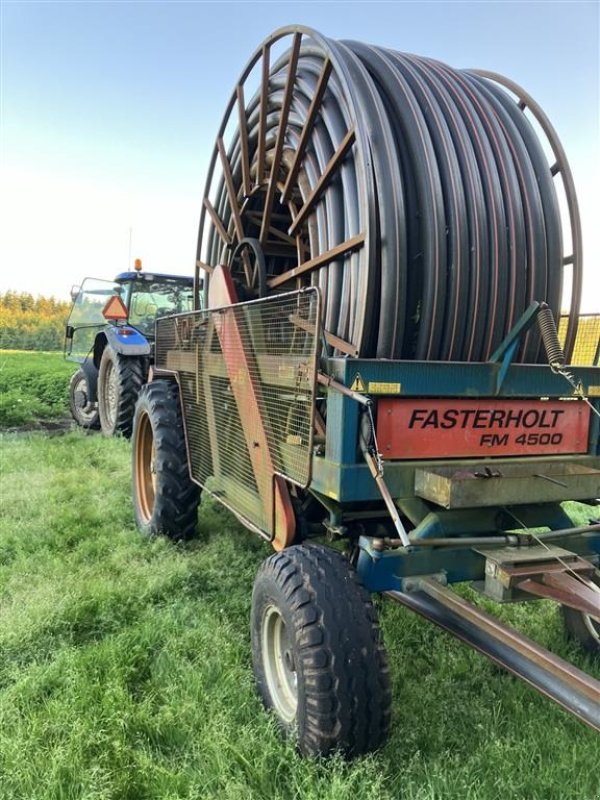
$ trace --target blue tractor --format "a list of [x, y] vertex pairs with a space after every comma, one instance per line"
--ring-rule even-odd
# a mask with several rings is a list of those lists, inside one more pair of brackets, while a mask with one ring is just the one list
[[70, 412], [79, 426], [89, 429], [101, 429], [105, 436], [121, 435], [127, 438], [131, 436], [133, 415], [139, 391], [146, 381], [154, 356], [155, 322], [158, 317], [190, 311], [193, 305], [193, 277], [141, 272], [141, 261], [135, 260], [135, 270], [118, 274], [114, 281], [86, 278], [81, 286], [72, 289], [73, 304], [66, 326], [65, 357], [80, 364], [70, 380]]

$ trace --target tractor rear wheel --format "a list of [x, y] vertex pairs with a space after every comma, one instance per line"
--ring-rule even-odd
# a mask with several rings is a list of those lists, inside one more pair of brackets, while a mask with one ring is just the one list
[[378, 748], [385, 740], [389, 730], [391, 711], [391, 694], [389, 669], [375, 610], [368, 594], [362, 586], [349, 562], [338, 552], [320, 545], [304, 544], [291, 547], [269, 557], [259, 570], [253, 590], [251, 627], [253, 660], [258, 691], [267, 709], [273, 711], [284, 733], [296, 738], [299, 751], [306, 756], [328, 755], [338, 750], [347, 756], [356, 756]]
[[132, 432], [133, 416], [138, 395], [146, 376], [145, 359], [131, 356], [124, 356], [114, 352], [110, 346], [106, 346], [101, 356], [98, 379], [98, 407], [102, 433], [109, 437], [119, 433], [126, 438], [130, 438]]
[[98, 429], [100, 425], [99, 415], [97, 403], [89, 401], [89, 394], [87, 378], [83, 370], [81, 368], [71, 376], [69, 387], [69, 402], [71, 414], [78, 425], [85, 429]]
[[190, 478], [188, 467], [186, 445], [177, 384], [170, 381], [158, 380], [144, 386], [139, 395], [133, 423], [132, 452], [133, 466], [133, 492], [136, 521], [139, 529], [146, 535], [164, 534], [173, 540], [187, 540], [195, 534], [200, 496], [200, 489]]
[[[591, 654], [600, 657], [600, 617], [595, 617], [562, 604], [561, 608], [563, 623], [568, 637], [579, 642], [582, 648]], [[593, 581], [597, 584], [600, 591], [600, 580]]]

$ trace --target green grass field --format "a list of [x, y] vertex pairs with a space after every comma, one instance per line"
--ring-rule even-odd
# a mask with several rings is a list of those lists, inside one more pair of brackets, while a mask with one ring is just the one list
[[68, 416], [68, 382], [70, 375], [76, 370], [76, 365], [64, 360], [62, 353], [52, 353], [0, 350], [0, 429], [26, 425], [34, 425], [43, 421], [54, 420]]
[[[381, 603], [381, 619], [393, 672], [395, 702], [392, 736], [382, 752], [350, 763], [300, 760], [291, 744], [283, 741], [255, 695], [250, 661], [249, 610], [254, 574], [269, 550], [219, 507], [205, 500], [201, 507], [198, 539], [186, 546], [141, 538], [134, 526], [130, 495], [130, 447], [124, 440], [110, 440], [76, 431], [52, 438], [40, 433], [3, 434], [1, 442], [2, 472], [0, 534], [0, 800], [172, 800], [176, 798], [228, 800], [343, 800], [598, 800], [600, 796], [600, 748], [598, 735], [507, 674], [420, 618], [391, 603]], [[559, 616], [552, 604], [502, 607], [499, 615], [599, 678], [600, 668], [563, 639]], [[586, 521], [593, 512], [579, 505], [576, 521]]]
[[[513, 678], [424, 621], [389, 603], [382, 603], [382, 622], [393, 668], [395, 697], [393, 734], [382, 753], [352, 763], [303, 761], [282, 740], [254, 694], [250, 660], [248, 620], [253, 575], [268, 551], [220, 508], [203, 502], [198, 540], [186, 546], [142, 539], [134, 528], [130, 497], [129, 445], [123, 440], [107, 440], [75, 431], [59, 438], [37, 434], [3, 436], [2, 520], [0, 530], [0, 796], [5, 800], [63, 799], [272, 798], [440, 798], [522, 798], [526, 800], [589, 800], [600, 797], [600, 751], [597, 735]], [[551, 605], [504, 607], [501, 615], [599, 677], [600, 670], [563, 641], [558, 615]]]

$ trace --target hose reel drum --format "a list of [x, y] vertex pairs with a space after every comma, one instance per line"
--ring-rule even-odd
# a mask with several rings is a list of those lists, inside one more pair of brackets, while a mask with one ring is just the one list
[[[486, 360], [532, 301], [546, 302], [557, 320], [563, 293], [571, 297], [564, 350], [568, 360], [576, 335], [581, 288], [581, 232], [573, 181], [560, 143], [539, 105], [514, 83], [491, 73], [455, 69], [434, 60], [355, 42], [336, 41], [301, 26], [279, 29], [256, 50], [237, 83], [225, 111], [210, 164], [200, 221], [197, 270], [225, 264], [256, 278], [256, 257], [239, 243], [248, 239], [259, 243], [265, 258], [260, 293], [272, 294], [305, 286], [318, 286], [322, 292], [325, 335], [332, 353], [367, 357], [454, 361]], [[531, 364], [544, 359], [538, 332], [527, 335], [515, 360]], [[567, 201], [563, 220], [556, 194], [560, 179]]]

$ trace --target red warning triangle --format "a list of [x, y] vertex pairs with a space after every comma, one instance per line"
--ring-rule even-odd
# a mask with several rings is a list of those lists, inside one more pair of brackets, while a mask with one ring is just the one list
[[103, 309], [102, 313], [105, 318], [109, 320], [126, 320], [128, 316], [128, 312], [126, 307], [122, 300], [119, 296], [115, 295], [110, 297]]

